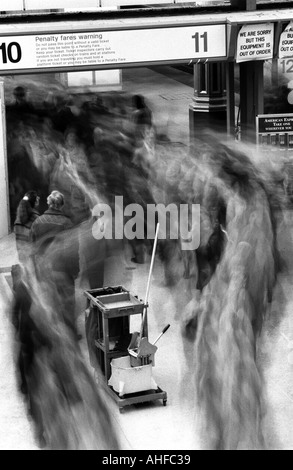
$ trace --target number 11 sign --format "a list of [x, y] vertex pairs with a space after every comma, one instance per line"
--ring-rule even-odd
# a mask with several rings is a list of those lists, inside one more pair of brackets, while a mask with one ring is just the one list
[[[192, 38], [194, 38], [195, 42], [195, 52], [198, 53], [200, 52], [201, 48], [201, 46], [204, 53], [208, 52], [208, 35], [207, 31], [204, 31], [200, 36], [198, 32], [193, 35]], [[200, 38], [202, 41], [202, 46], [200, 44]]]

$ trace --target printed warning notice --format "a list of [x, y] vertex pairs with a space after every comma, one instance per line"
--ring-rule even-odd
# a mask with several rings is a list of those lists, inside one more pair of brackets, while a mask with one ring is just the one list
[[237, 41], [237, 45], [236, 62], [240, 62], [256, 60], [265, 60], [273, 58], [274, 30], [273, 23], [268, 23], [264, 24], [258, 24], [246, 25], [241, 28], [238, 35]]
[[[118, 62], [118, 58], [116, 56], [116, 52], [110, 44], [110, 39], [106, 37], [103, 33], [94, 33], [90, 34], [66, 35], [35, 36], [36, 56], [36, 63], [37, 67], [51, 67], [72, 66], [93, 65], [97, 63]], [[119, 62], [123, 62], [126, 59], [123, 57], [119, 57]]]
[[290, 22], [286, 27], [282, 34], [281, 33], [279, 44], [279, 48], [278, 55], [280, 59], [282, 58], [286, 58], [293, 57], [293, 22]]

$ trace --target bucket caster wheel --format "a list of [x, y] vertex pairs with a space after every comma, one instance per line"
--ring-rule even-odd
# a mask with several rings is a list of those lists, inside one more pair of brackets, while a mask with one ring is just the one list
[[120, 414], [124, 413], [124, 408], [123, 407], [119, 407], [119, 412]]
[[167, 399], [164, 399], [163, 402], [163, 406], [166, 406], [167, 404]]

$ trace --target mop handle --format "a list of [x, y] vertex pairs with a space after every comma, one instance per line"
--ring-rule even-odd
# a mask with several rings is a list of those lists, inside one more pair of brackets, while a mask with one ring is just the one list
[[[158, 222], [156, 229], [156, 231], [154, 243], [152, 255], [150, 269], [149, 273], [147, 286], [146, 293], [145, 301], [145, 305], [147, 305], [150, 287], [151, 279], [152, 272], [154, 263], [156, 249], [158, 237], [159, 229], [159, 224]], [[142, 338], [145, 320], [147, 308], [145, 307], [143, 315], [141, 329], [140, 334], [140, 338]]]
[[155, 345], [157, 342], [165, 332], [169, 329], [170, 325], [169, 323], [162, 331], [155, 341], [154, 341], [153, 345]]

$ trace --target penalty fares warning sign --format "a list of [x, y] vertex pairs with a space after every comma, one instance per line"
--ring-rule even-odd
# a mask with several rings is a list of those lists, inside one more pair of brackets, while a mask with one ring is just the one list
[[224, 59], [227, 55], [227, 37], [225, 24], [213, 24], [209, 25], [155, 28], [146, 29], [87, 32], [79, 32], [67, 34], [46, 34], [19, 36], [0, 36], [0, 74], [11, 73], [19, 71], [34, 70], [58, 69], [74, 67], [80, 69], [99, 67], [103, 68], [135, 64], [153, 63], [168, 61], [202, 59]]

